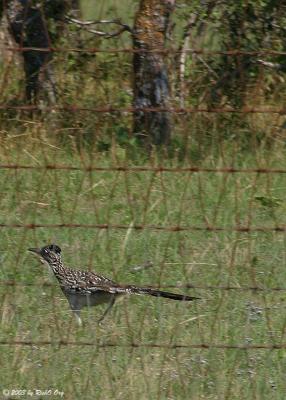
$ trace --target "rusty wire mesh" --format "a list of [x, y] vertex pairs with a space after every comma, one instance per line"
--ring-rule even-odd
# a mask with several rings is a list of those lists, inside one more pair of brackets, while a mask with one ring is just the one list
[[[60, 98], [57, 105], [27, 104], [16, 94], [13, 61], [1, 71], [2, 100], [0, 105], [2, 130], [0, 171], [1, 177], [1, 276], [0, 281], [2, 330], [0, 337], [2, 352], [3, 388], [53, 387], [65, 392], [65, 398], [172, 399], [199, 398], [274, 398], [285, 391], [284, 361], [286, 318], [285, 314], [285, 210], [285, 108], [273, 100], [279, 93], [269, 84], [275, 93], [268, 103], [261, 95], [261, 88], [268, 85], [269, 74], [262, 68], [257, 80], [249, 84], [246, 104], [241, 107], [220, 105], [211, 107], [201, 104], [180, 106], [176, 98], [169, 109], [145, 108], [145, 112], [167, 112], [174, 115], [174, 129], [182, 141], [173, 159], [152, 155], [139, 161], [125, 152], [126, 143], [116, 144], [121, 128], [126, 124], [126, 136], [130, 139], [130, 117], [136, 109], [131, 106], [126, 72], [122, 72], [123, 89], [119, 78], [110, 90], [108, 80], [96, 99], [84, 101], [77, 92], [90, 79], [100, 80], [86, 67], [83, 73], [89, 78], [83, 83], [65, 77], [65, 68], [57, 70]], [[157, 288], [166, 288], [200, 296], [201, 300], [190, 305], [146, 298], [129, 298], [118, 303], [101, 327], [95, 323], [101, 308], [83, 310], [85, 325], [82, 329], [76, 327], [67, 304], [55, 281], [25, 252], [28, 247], [49, 243], [61, 244], [65, 263], [70, 266], [95, 271], [122, 282]], [[33, 50], [54, 52], [60, 58], [56, 61], [62, 66], [71, 52], [95, 55], [123, 53], [117, 61], [125, 67], [134, 52], [133, 48], [65, 47], [59, 46]], [[231, 57], [285, 55], [285, 52], [270, 50], [244, 51], [211, 51], [196, 49], [187, 52], [212, 57], [219, 55]], [[30, 48], [6, 46], [12, 58]], [[195, 92], [191, 80], [183, 83], [190, 98]], [[205, 99], [210, 89], [197, 77]], [[116, 123], [120, 120], [117, 137], [109, 126]], [[209, 140], [202, 132], [209, 129], [216, 138]], [[166, 49], [166, 57], [172, 57], [178, 49]], [[248, 131], [236, 117], [236, 113], [248, 123]], [[115, 89], [124, 94], [121, 99], [114, 95]], [[226, 135], [218, 133], [221, 128], [228, 130]], [[230, 131], [234, 138], [227, 142]]]

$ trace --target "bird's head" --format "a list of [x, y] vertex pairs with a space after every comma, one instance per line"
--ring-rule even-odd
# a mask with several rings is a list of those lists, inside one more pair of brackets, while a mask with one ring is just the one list
[[49, 265], [54, 264], [55, 264], [61, 261], [61, 248], [54, 244], [50, 244], [52, 245], [48, 245], [41, 248], [29, 248], [28, 250], [33, 253], [34, 253], [43, 261], [49, 264]]

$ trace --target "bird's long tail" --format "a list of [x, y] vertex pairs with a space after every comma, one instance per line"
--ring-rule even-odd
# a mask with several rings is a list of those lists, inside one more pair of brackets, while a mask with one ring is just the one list
[[156, 297], [160, 297], [181, 301], [191, 301], [200, 299], [199, 297], [195, 297], [191, 296], [168, 292], [150, 288], [139, 287], [131, 285], [130, 286], [126, 286], [124, 289], [125, 293], [144, 295], [148, 295]]

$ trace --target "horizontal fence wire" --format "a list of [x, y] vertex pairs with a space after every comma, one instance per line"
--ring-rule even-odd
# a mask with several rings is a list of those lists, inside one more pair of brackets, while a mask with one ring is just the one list
[[178, 349], [212, 349], [235, 350], [257, 350], [261, 349], [268, 350], [281, 350], [286, 349], [286, 343], [278, 344], [213, 344], [209, 343], [191, 344], [172, 344], [150, 343], [120, 343], [116, 342], [98, 343], [91, 341], [70, 341], [66, 340], [50, 341], [39, 341], [17, 340], [0, 340], [0, 345], [5, 346], [50, 346], [48, 345], [57, 346], [93, 346], [99, 348], [151, 348]]
[[[268, 288], [256, 286], [230, 286], [216, 285], [218, 286], [210, 285], [204, 285], [182, 284], [178, 285], [170, 284], [168, 285], [144, 285], [144, 287], [154, 289], [166, 289], [170, 288], [175, 289], [192, 289], [209, 290], [213, 291], [214, 290], [231, 291], [235, 290], [240, 291], [247, 291], [268, 292], [275, 291], [279, 292], [282, 291], [286, 291], [286, 287], [270, 287]], [[22, 282], [10, 281], [0, 281], [0, 286], [25, 287], [58, 287], [58, 285], [49, 282], [37, 283]]]
[[284, 56], [286, 55], [286, 51], [279, 51], [268, 49], [252, 51], [247, 51], [235, 49], [222, 51], [216, 50], [194, 49], [184, 49], [184, 50], [172, 48], [165, 49], [161, 48], [145, 49], [137, 49], [128, 47], [124, 48], [109, 48], [87, 47], [83, 48], [69, 47], [54, 47], [50, 46], [44, 47], [21, 47], [8, 46], [2, 45], [1, 48], [11, 51], [16, 52], [28, 52], [32, 51], [43, 52], [68, 53], [72, 52], [85, 53], [149, 53], [172, 54], [179, 54], [183, 53], [203, 55], [214, 55], [237, 56], [262, 56], [260, 55]]
[[10, 224], [0, 223], [0, 228], [12, 228], [27, 229], [50, 228], [68, 228], [75, 229], [73, 228], [95, 229], [108, 230], [112, 229], [125, 230], [149, 230], [170, 232], [191, 231], [198, 231], [221, 232], [239, 232], [244, 233], [259, 232], [264, 233], [271, 232], [286, 233], [286, 226], [263, 227], [255, 226], [257, 227], [245, 226], [231, 226], [227, 227], [213, 226], [176, 226], [145, 225], [141, 224], [136, 225], [110, 224], [80, 224], [72, 223], [50, 224], [38, 224], [32, 223], [28, 224], [12, 223]]
[[188, 173], [186, 172], [194, 173], [198, 172], [215, 173], [228, 173], [232, 174], [237, 173], [275, 174], [286, 174], [286, 169], [280, 168], [246, 168], [224, 167], [219, 168], [203, 167], [171, 167], [155, 166], [157, 167], [140, 166], [136, 167], [120, 166], [103, 167], [99, 166], [77, 166], [49, 164], [43, 165], [29, 165], [7, 164], [0, 164], [0, 169], [25, 170], [56, 170], [77, 171], [90, 172], [94, 171], [101, 172], [135, 172], [133, 173], [142, 172], [150, 172], [159, 173], [163, 172], [172, 173]]
[[264, 114], [277, 114], [282, 115], [286, 114], [286, 108], [273, 108], [265, 107], [259, 108], [251, 107], [235, 108], [231, 107], [223, 108], [211, 108], [189, 107], [125, 107], [121, 108], [112, 106], [96, 107], [83, 107], [75, 105], [48, 106], [42, 105], [16, 105], [0, 104], [0, 110], [34, 111], [56, 111], [60, 112], [67, 111], [75, 113], [81, 111], [85, 112], [108, 113], [106, 114], [115, 113], [132, 113], [141, 112], [152, 113], [163, 112], [176, 114], [207, 113], [224, 113], [253, 114], [259, 113]]

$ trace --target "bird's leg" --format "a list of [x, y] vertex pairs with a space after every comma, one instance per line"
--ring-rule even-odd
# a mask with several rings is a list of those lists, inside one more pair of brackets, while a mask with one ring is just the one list
[[104, 313], [103, 314], [98, 321], [98, 324], [100, 324], [103, 320], [107, 314], [111, 309], [115, 302], [115, 296], [112, 296], [111, 301], [110, 301], [108, 306]]
[[75, 309], [72, 310], [76, 318], [77, 322], [80, 327], [83, 325], [82, 320], [80, 316], [80, 310], [73, 310]]

